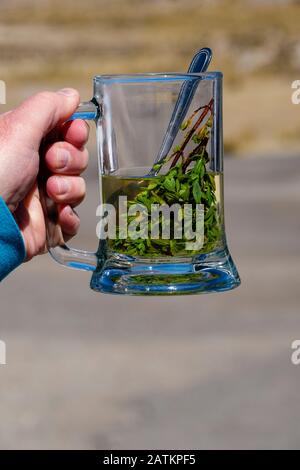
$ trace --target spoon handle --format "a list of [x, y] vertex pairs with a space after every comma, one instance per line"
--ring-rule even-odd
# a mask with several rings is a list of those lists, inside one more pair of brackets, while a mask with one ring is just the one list
[[[182, 86], [180, 91], [166, 132], [155, 162], [157, 163], [164, 159], [170, 150], [178, 132], [181, 124], [187, 112], [197, 87], [199, 79], [191, 77], [191, 79], [186, 81]], [[198, 73], [205, 72], [212, 58], [212, 52], [210, 48], [201, 48], [195, 55], [188, 69], [188, 73]]]

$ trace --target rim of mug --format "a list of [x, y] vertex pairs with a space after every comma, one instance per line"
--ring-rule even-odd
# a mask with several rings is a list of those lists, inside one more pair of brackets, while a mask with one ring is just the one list
[[167, 72], [135, 73], [137, 74], [115, 74], [107, 75], [109, 74], [98, 75], [94, 76], [94, 83], [123, 83], [136, 82], [138, 83], [152, 81], [163, 81], [172, 80], [170, 81], [189, 79], [193, 80], [194, 79], [211, 80], [220, 79], [223, 77], [223, 73], [219, 71], [207, 71], [209, 72], [195, 73], [189, 73]]

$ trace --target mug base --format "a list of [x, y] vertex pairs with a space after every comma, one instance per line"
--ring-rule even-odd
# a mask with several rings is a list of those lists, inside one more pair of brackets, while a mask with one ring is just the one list
[[189, 262], [174, 262], [152, 263], [148, 260], [127, 262], [125, 266], [118, 262], [113, 256], [107, 259], [102, 269], [93, 273], [90, 286], [94, 290], [102, 293], [136, 295], [171, 295], [194, 294], [228, 291], [240, 285], [240, 279], [234, 263], [227, 249], [206, 255], [200, 255], [194, 258]]

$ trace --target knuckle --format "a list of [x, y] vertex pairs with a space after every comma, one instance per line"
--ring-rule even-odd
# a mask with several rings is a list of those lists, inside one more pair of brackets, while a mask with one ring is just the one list
[[48, 91], [42, 91], [32, 96], [31, 100], [31, 104], [45, 116], [48, 118], [46, 120], [48, 123], [47, 129], [50, 130], [52, 127], [52, 122], [55, 121], [55, 114], [56, 116], [58, 102], [56, 93]]
[[80, 193], [83, 197], [84, 196], [86, 192], [86, 183], [84, 179], [85, 178], [79, 177], [79, 181]]
[[82, 165], [81, 164], [83, 172], [85, 169], [86, 171], [87, 165], [88, 167], [89, 157], [89, 153], [87, 149], [85, 147], [82, 152], [82, 157], [81, 161]]
[[56, 94], [53, 92], [47, 91], [43, 91], [34, 95], [33, 98], [34, 98], [39, 101], [43, 101], [47, 103], [53, 103], [53, 102], [56, 98]]

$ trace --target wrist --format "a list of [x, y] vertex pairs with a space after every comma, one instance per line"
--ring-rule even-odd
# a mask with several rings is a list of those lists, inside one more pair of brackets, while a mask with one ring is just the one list
[[14, 193], [13, 195], [10, 191], [4, 189], [3, 191], [0, 191], [0, 196], [3, 200], [10, 211], [12, 213], [14, 213], [16, 210], [19, 204], [19, 201], [18, 194]]

